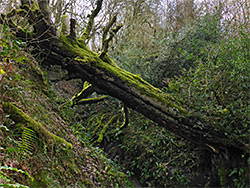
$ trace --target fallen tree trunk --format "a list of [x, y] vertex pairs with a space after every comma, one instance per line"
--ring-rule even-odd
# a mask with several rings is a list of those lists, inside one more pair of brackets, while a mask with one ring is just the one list
[[[126, 106], [139, 112], [155, 122], [173, 132], [199, 146], [204, 148], [212, 153], [218, 154], [222, 152], [227, 153], [236, 149], [244, 153], [249, 153], [248, 147], [240, 140], [234, 140], [223, 133], [214, 130], [208, 125], [198, 126], [204, 122], [193, 116], [179, 104], [177, 99], [170, 95], [165, 93], [151, 85], [138, 76], [130, 73], [120, 68], [111, 60], [107, 54], [107, 43], [104, 50], [101, 54], [94, 53], [85, 46], [85, 40], [90, 28], [89, 27], [83, 38], [78, 39], [70, 37], [72, 33], [67, 37], [62, 34], [58, 36], [55, 28], [47, 19], [49, 16], [44, 15], [41, 11], [26, 4], [19, 10], [14, 10], [10, 13], [6, 15], [1, 14], [1, 24], [7, 23], [19, 39], [26, 43], [32, 54], [38, 58], [43, 58], [43, 63], [51, 65], [59, 65], [68, 71], [70, 78], [79, 78], [92, 84], [97, 92], [101, 94], [109, 95], [123, 101]], [[26, 31], [16, 26], [14, 22], [10, 19], [14, 14], [21, 16], [26, 17], [31, 27], [33, 27], [33, 31]], [[114, 32], [118, 32], [117, 28]], [[99, 0], [98, 3], [103, 2]]]

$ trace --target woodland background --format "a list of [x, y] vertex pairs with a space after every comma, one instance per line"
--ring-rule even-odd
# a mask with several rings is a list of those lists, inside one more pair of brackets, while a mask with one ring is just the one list
[[[24, 41], [20, 39], [4, 16], [11, 13], [13, 9], [18, 9], [24, 1], [10, 0], [0, 2], [1, 21], [0, 28], [0, 144], [0, 185], [7, 187], [248, 187], [250, 159], [249, 154], [249, 119], [250, 109], [249, 105], [250, 61], [250, 2], [246, 0], [197, 0], [104, 0], [100, 11], [85, 42], [87, 47], [93, 52], [101, 53], [103, 49], [105, 28], [116, 15], [116, 23], [123, 25], [109, 43], [108, 55], [120, 67], [132, 73], [170, 95], [194, 117], [200, 118], [196, 126], [201, 130], [206, 130], [206, 126], [224, 135], [230, 140], [241, 144], [243, 149], [230, 148], [227, 153], [216, 153], [216, 147], [209, 145], [211, 153], [198, 144], [189, 141], [131, 109], [126, 107], [123, 102], [115, 98], [93, 92], [87, 100], [78, 100], [76, 94], [91, 85], [83, 79], [66, 79], [67, 70], [60, 66], [51, 64], [41, 49], [32, 47], [32, 40]], [[65, 36], [70, 35], [70, 18], [74, 18], [76, 22], [75, 34], [77, 38], [83, 35], [87, 28], [92, 12], [97, 7], [97, 1], [93, 0], [78, 1], [50, 0], [48, 9], [51, 14], [48, 20]], [[16, 13], [10, 19], [19, 27], [33, 32], [28, 20]], [[39, 5], [33, 4], [35, 9], [46, 1], [40, 1]]]

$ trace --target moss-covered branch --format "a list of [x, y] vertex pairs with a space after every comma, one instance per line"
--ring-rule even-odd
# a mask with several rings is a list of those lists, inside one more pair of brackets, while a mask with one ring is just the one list
[[[229, 139], [228, 137], [221, 132], [216, 131], [207, 125], [203, 125], [201, 129], [198, 125], [202, 123], [199, 119], [191, 116], [187, 110], [182, 107], [176, 98], [169, 94], [167, 94], [149, 84], [139, 76], [130, 73], [118, 67], [106, 54], [105, 58], [101, 59], [94, 53], [85, 47], [79, 50], [79, 46], [72, 45], [68, 49], [77, 54], [77, 58], [73, 59], [71, 66], [80, 79], [87, 80], [96, 87], [100, 89], [101, 93], [115, 97], [122, 101], [129, 107], [139, 112], [164, 127], [186, 139], [203, 147], [212, 152], [221, 150], [229, 145], [243, 148], [244, 146], [238, 141]], [[215, 150], [211, 149], [212, 146]], [[205, 134], [209, 132], [209, 135]], [[82, 57], [82, 59], [78, 57]]]
[[5, 112], [6, 113], [10, 114], [11, 119], [17, 123], [19, 124], [21, 123], [31, 127], [31, 128], [45, 139], [48, 143], [52, 144], [57, 143], [55, 144], [60, 144], [68, 148], [72, 149], [72, 144], [68, 142], [64, 139], [55, 135], [45, 128], [43, 125], [36, 121], [25, 113], [19, 108], [12, 103], [6, 102], [7, 103], [2, 103], [3, 109]]
[[90, 98], [82, 99], [76, 103], [80, 105], [81, 103], [81, 105], [86, 104], [91, 104], [103, 101], [104, 100], [108, 97], [106, 96], [99, 96], [101, 97]]
[[91, 15], [89, 15], [89, 20], [86, 28], [84, 32], [81, 37], [81, 40], [85, 41], [84, 42], [90, 37], [90, 33], [93, 27], [94, 23], [94, 18], [97, 16], [101, 9], [103, 0], [97, 0], [97, 4], [96, 8], [92, 11]]
[[124, 106], [122, 110], [123, 110], [123, 122], [121, 126], [120, 125], [120, 129], [126, 128], [129, 122], [129, 111], [126, 105], [124, 103]]
[[86, 98], [90, 95], [95, 91], [95, 88], [91, 85], [93, 84], [91, 84], [86, 81], [84, 82], [84, 86], [82, 90], [82, 91], [72, 97], [71, 100], [73, 103], [73, 105], [78, 104], [78, 105], [81, 104], [87, 104], [96, 103], [102, 101], [106, 98], [107, 98], [107, 96], [103, 96], [91, 98]]
[[112, 116], [110, 120], [109, 119], [108, 123], [105, 124], [102, 129], [99, 135], [99, 137], [97, 141], [95, 142], [100, 143], [103, 141], [103, 138], [106, 132], [107, 132], [108, 126], [114, 122], [119, 116], [121, 114], [117, 114], [113, 116]]
[[81, 90], [82, 91], [74, 95], [71, 99], [72, 102], [73, 100], [73, 103], [76, 103], [85, 98], [87, 98], [87, 96], [91, 95], [94, 91], [94, 87], [91, 85], [93, 84], [91, 84], [86, 81], [84, 83], [83, 89]]

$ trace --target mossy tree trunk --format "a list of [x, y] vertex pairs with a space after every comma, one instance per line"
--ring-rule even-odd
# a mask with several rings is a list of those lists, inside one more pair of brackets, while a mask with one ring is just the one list
[[[88, 27], [80, 39], [70, 37], [72, 33], [68, 36], [61, 34], [57, 37], [55, 28], [47, 19], [49, 15], [44, 15], [39, 9], [32, 9], [24, 5], [22, 9], [14, 11], [21, 16], [25, 16], [29, 19], [29, 23], [35, 30], [31, 33], [16, 27], [14, 23], [3, 14], [0, 23], [8, 22], [7, 24], [12, 28], [18, 38], [26, 42], [27, 46], [32, 48], [32, 53], [39, 58], [44, 58], [43, 64], [56, 65], [60, 65], [69, 72], [69, 78], [79, 78], [92, 84], [98, 93], [112, 96], [122, 101], [126, 106], [139, 112], [155, 122], [160, 126], [162, 126], [184, 138], [216, 155], [223, 153], [229, 154], [236, 151], [241, 153], [249, 154], [249, 150], [245, 140], [233, 140], [232, 134], [230, 137], [222, 132], [216, 131], [208, 125], [204, 125], [199, 119], [193, 116], [179, 104], [177, 99], [170, 95], [165, 93], [149, 84], [138, 76], [130, 73], [118, 67], [107, 54], [107, 44], [105, 44], [102, 53], [98, 54], [93, 52], [86, 47], [85, 42], [94, 18], [91, 15]], [[100, 9], [102, 1], [98, 0], [97, 9], [92, 12], [96, 15]], [[118, 32], [119, 25], [111, 31]], [[105, 42], [110, 40], [110, 38], [102, 40]], [[12, 17], [10, 13], [7, 17]]]

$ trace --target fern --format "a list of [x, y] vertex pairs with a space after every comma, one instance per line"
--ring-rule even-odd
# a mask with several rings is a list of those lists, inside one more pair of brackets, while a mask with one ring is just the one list
[[27, 177], [31, 179], [32, 182], [34, 180], [32, 176], [30, 176], [27, 172], [16, 168], [3, 166], [0, 166], [0, 174], [1, 179], [2, 179], [7, 183], [0, 183], [0, 187], [15, 187], [24, 188], [28, 188], [30, 187], [17, 183], [10, 183], [11, 181], [7, 175], [1, 171], [2, 170], [9, 170], [13, 171], [27, 175]]
[[1, 182], [0, 187], [5, 187], [18, 188], [30, 188], [27, 186], [16, 183], [17, 184], [8, 184], [6, 183], [2, 184]]
[[23, 128], [22, 134], [22, 138], [21, 142], [20, 147], [22, 153], [27, 153], [32, 154], [34, 149], [34, 144], [36, 140], [36, 132], [33, 130], [29, 128], [24, 125], [23, 124], [22, 130]]

